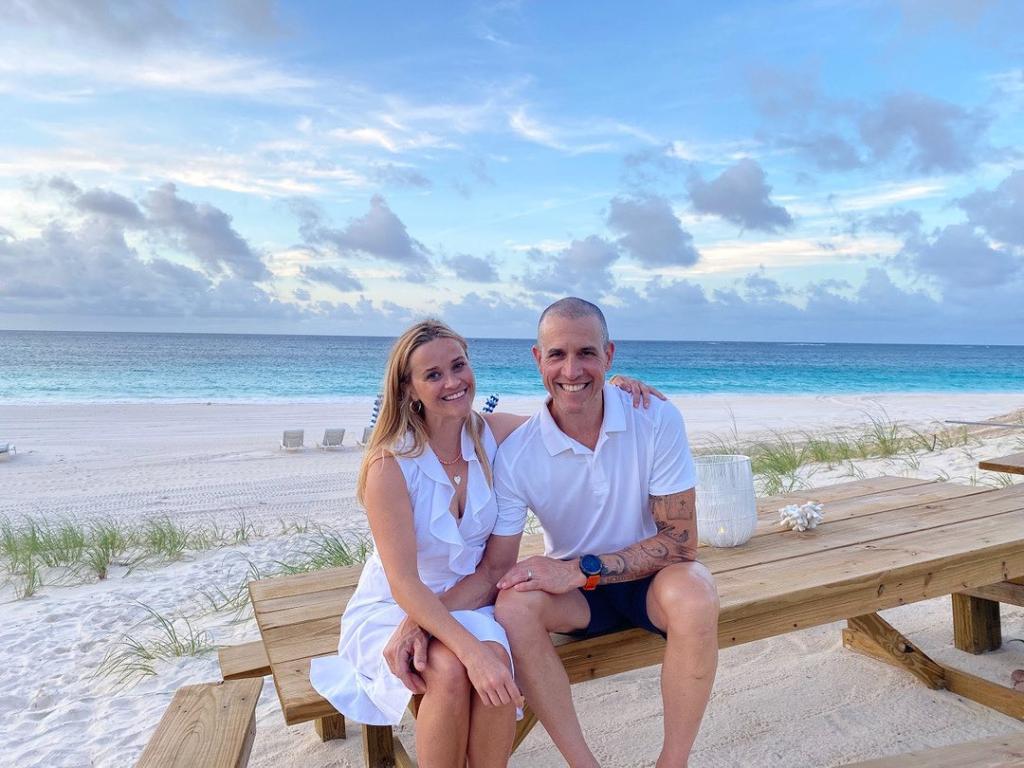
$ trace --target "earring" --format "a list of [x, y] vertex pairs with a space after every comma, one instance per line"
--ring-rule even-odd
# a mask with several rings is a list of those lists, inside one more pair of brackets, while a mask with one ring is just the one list
[[410, 410], [414, 413], [418, 414], [422, 414], [423, 410], [423, 406], [422, 401], [416, 400], [410, 402]]

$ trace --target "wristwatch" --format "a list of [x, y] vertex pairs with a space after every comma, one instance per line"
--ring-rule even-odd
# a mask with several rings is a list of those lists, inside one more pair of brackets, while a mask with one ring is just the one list
[[579, 567], [581, 571], [587, 578], [586, 582], [582, 588], [587, 591], [595, 589], [599, 582], [603, 567], [600, 557], [592, 554], [585, 554], [579, 558]]

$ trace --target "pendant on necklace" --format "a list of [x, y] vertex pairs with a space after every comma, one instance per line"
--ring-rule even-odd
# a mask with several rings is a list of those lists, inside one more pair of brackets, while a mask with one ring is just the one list
[[461, 475], [457, 474], [453, 475], [453, 480], [456, 486], [460, 484], [462, 479]]

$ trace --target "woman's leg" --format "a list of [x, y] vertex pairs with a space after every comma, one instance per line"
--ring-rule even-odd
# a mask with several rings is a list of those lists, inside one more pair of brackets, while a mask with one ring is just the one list
[[422, 675], [427, 689], [420, 703], [415, 730], [417, 761], [420, 768], [461, 768], [465, 767], [470, 725], [470, 697], [473, 691], [464, 667], [454, 653], [437, 640], [432, 640], [428, 646], [427, 665]]
[[[486, 705], [475, 691], [471, 691], [472, 698], [468, 747], [469, 768], [503, 768], [507, 765], [511, 752], [515, 734], [516, 712], [518, 702], [508, 705], [495, 707]], [[485, 646], [510, 669], [511, 661], [506, 651], [498, 642], [485, 642]]]

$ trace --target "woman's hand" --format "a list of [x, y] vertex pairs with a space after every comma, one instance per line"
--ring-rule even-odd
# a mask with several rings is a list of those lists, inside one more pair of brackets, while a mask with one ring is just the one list
[[478, 647], [469, 658], [463, 660], [470, 682], [484, 703], [490, 706], [499, 706], [513, 704], [522, 707], [523, 697], [514, 680], [511, 670], [496, 653], [492, 652], [482, 643], [478, 643]]
[[396, 629], [383, 650], [383, 655], [389, 668], [409, 690], [416, 694], [422, 694], [426, 692], [425, 682], [419, 673], [426, 669], [429, 635], [407, 616]]
[[657, 389], [650, 386], [639, 380], [619, 374], [616, 374], [609, 379], [609, 383], [631, 394], [633, 401], [633, 407], [639, 407], [642, 399], [644, 409], [649, 407], [651, 394], [662, 400], [667, 400], [667, 397]]

